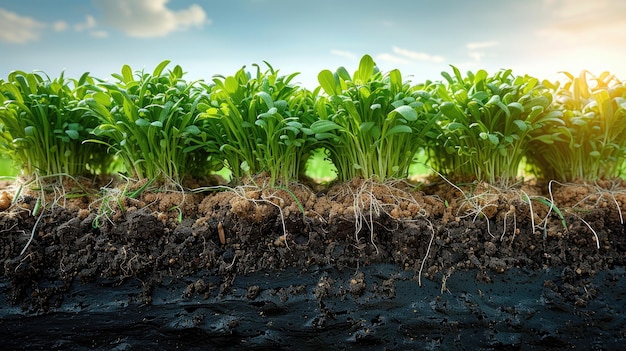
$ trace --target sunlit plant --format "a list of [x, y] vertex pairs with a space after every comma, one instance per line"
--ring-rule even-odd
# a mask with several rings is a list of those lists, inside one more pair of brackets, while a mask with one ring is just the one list
[[142, 71], [134, 73], [128, 65], [124, 65], [120, 74], [113, 74], [116, 82], [99, 84], [99, 90], [92, 93], [86, 102], [100, 122], [92, 133], [103, 141], [94, 140], [94, 142], [106, 144], [114, 154], [121, 159], [126, 171], [132, 178], [164, 181], [171, 184], [180, 184], [187, 177], [206, 174], [212, 170], [220, 168], [222, 163], [217, 154], [217, 147], [212, 137], [201, 129], [198, 106], [203, 102], [208, 103], [207, 92], [194, 82], [188, 82], [183, 79], [184, 72], [180, 66], [176, 66], [167, 72], [163, 71], [170, 62], [166, 60], [159, 64], [151, 74]]
[[90, 134], [99, 124], [98, 119], [89, 114], [85, 106], [81, 103], [90, 86], [94, 84], [93, 78], [86, 72], [78, 80], [65, 78], [62, 73], [59, 78], [51, 79], [43, 72], [26, 73], [22, 71], [14, 71], [9, 74], [7, 81], [0, 81], [0, 146], [4, 149], [24, 175], [28, 177], [38, 177], [56, 175], [78, 176], [103, 172], [112, 162], [104, 146], [97, 144], [84, 144], [85, 140], [94, 137]]
[[308, 127], [316, 119], [313, 108], [317, 92], [312, 92], [291, 83], [298, 73], [283, 75], [266, 63], [268, 70], [262, 71], [258, 65], [254, 65], [257, 71], [253, 74], [242, 68], [232, 76], [216, 76], [209, 88], [211, 101], [201, 116], [209, 132], [216, 137], [222, 154], [236, 181], [247, 175], [254, 176], [266, 172], [269, 176], [269, 185], [286, 184], [297, 179], [304, 171], [304, 166], [308, 156], [316, 146], [316, 140]]
[[562, 111], [563, 115], [558, 123], [548, 124], [534, 132], [539, 136], [554, 136], [551, 144], [533, 142], [529, 159], [535, 170], [545, 179], [564, 181], [609, 179], [620, 177], [626, 154], [626, 86], [613, 75], [608, 72], [604, 72], [598, 76], [588, 76], [588, 72], [582, 71], [578, 77], [566, 72], [564, 73], [567, 79], [562, 86], [558, 81], [550, 86], [555, 97], [552, 109]]
[[443, 116], [438, 126], [440, 132], [435, 140], [431, 142], [432, 163], [440, 173], [466, 179], [476, 179], [493, 183], [499, 183], [506, 186], [517, 179], [520, 163], [528, 151], [530, 142], [534, 140], [538, 142], [551, 142], [553, 136], [532, 133], [540, 127], [559, 121], [560, 112], [547, 110], [552, 101], [552, 96], [548, 88], [541, 85], [536, 78], [529, 76], [514, 76], [510, 70], [502, 70], [491, 76], [485, 71], [469, 72], [464, 77], [457, 68], [452, 65], [453, 75], [443, 71], [444, 81], [430, 87], [441, 101], [439, 107]]
[[366, 179], [377, 178], [380, 182], [390, 178], [407, 178], [409, 168], [417, 151], [425, 146], [425, 138], [435, 123], [437, 116], [432, 107], [436, 100], [418, 86], [413, 86], [403, 80], [401, 73], [396, 69], [384, 74], [378, 70], [373, 59], [368, 55], [364, 55], [360, 61], [358, 69], [352, 76], [341, 66], [335, 73], [325, 69], [319, 73], [318, 78], [320, 84], [327, 96], [319, 100], [315, 106], [320, 119], [313, 123], [311, 128], [318, 140], [324, 141], [324, 145], [337, 169], [339, 181], [347, 181], [359, 176]]

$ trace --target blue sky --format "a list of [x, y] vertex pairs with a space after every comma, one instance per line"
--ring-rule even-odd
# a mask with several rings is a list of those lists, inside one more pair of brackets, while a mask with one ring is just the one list
[[145, 69], [149, 71], [162, 60], [169, 59], [183, 67], [189, 79], [210, 79], [213, 74], [230, 75], [243, 66], [267, 61], [284, 74], [300, 72], [297, 80], [309, 88], [317, 85], [316, 77], [321, 69], [336, 69], [339, 65], [354, 71], [362, 54], [370, 54], [384, 72], [398, 67], [406, 78], [416, 81], [441, 79], [440, 73], [452, 64], [464, 71], [482, 69], [494, 72], [502, 68], [511, 68], [517, 74], [529, 74], [548, 79], [557, 79], [559, 71], [578, 72], [585, 68], [595, 74], [607, 70], [626, 81], [626, 1], [620, 0], [375, 0], [323, 0], [307, 1], [285, 0], [23, 0], [0, 0], [0, 78], [5, 78], [11, 70], [43, 70], [51, 76], [58, 76], [64, 69], [66, 76], [77, 77], [87, 71], [100, 78], [107, 78], [127, 63], [135, 70]]

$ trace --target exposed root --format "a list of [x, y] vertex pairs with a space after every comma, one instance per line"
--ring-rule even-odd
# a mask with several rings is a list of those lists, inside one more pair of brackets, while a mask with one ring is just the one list
[[420, 266], [418, 273], [418, 284], [421, 288], [422, 283], [421, 282], [422, 273], [426, 262], [429, 256], [433, 241], [434, 241], [435, 235], [435, 231], [433, 226], [431, 222], [429, 221], [428, 220], [429, 226], [431, 230], [431, 237], [428, 245], [427, 250], [421, 263]]
[[[391, 180], [381, 183], [374, 179], [366, 179], [359, 185], [354, 188], [348, 185], [346, 188], [348, 192], [347, 196], [352, 197], [352, 204], [351, 208], [354, 216], [355, 231], [354, 233], [356, 243], [361, 242], [359, 235], [365, 227], [369, 232], [369, 242], [375, 250], [378, 255], [380, 251], [375, 241], [375, 224], [376, 219], [383, 215], [393, 219], [400, 223], [407, 223], [416, 221], [420, 218], [427, 218], [427, 211], [423, 208], [423, 204], [419, 201], [408, 191], [402, 189], [399, 185], [410, 186], [410, 184], [404, 180]], [[407, 209], [411, 206], [411, 210]]]
[[600, 249], [600, 243], [599, 238], [596, 231], [594, 230], [588, 222], [583, 219], [579, 217], [580, 220], [590, 229], [594, 236], [595, 237], [597, 249]]
[[[103, 195], [89, 204], [88, 209], [92, 211], [97, 208], [97, 214], [93, 221], [92, 226], [97, 229], [100, 225], [100, 219], [105, 218], [112, 226], [113, 222], [111, 216], [116, 214], [116, 208], [122, 209], [121, 200], [124, 193], [123, 189], [109, 187], [112, 183], [112, 181], [100, 189]], [[112, 203], [117, 205], [111, 205]]]
[[[382, 209], [379, 202], [373, 192], [373, 181], [370, 179], [363, 182], [362, 186], [359, 187], [356, 192], [353, 193], [353, 206], [355, 221], [355, 240], [358, 244], [359, 240], [360, 242], [359, 235], [363, 227], [363, 222], [367, 226], [370, 232], [370, 242], [373, 246], [378, 254], [379, 250], [374, 241], [374, 224], [373, 215], [375, 212], [377, 217], [380, 216], [381, 210]], [[363, 210], [368, 206], [368, 218], [363, 214]]]
[[449, 278], [453, 273], [455, 269], [455, 267], [450, 267], [443, 276], [442, 278], [442, 282], [440, 292], [442, 294], [446, 292], [450, 292], [448, 288], [447, 287], [447, 281]]
[[511, 245], [515, 237], [517, 231], [516, 210], [515, 206], [511, 205], [508, 211], [505, 213], [503, 221], [503, 229], [502, 234], [499, 241], [503, 241], [504, 237], [506, 233], [507, 225], [507, 220], [508, 216], [512, 214], [513, 218], [513, 225], [514, 225], [512, 238], [511, 241]]
[[26, 244], [20, 253], [19, 256], [22, 256], [26, 251], [32, 242], [34, 238], [35, 233], [39, 224], [39, 223], [43, 217], [44, 213], [42, 210], [32, 228], [30, 237]]
[[[253, 181], [253, 185], [241, 185], [233, 187], [225, 186], [216, 186], [193, 189], [192, 192], [219, 191], [226, 191], [231, 193], [240, 199], [253, 204], [256, 208], [263, 204], [272, 206], [278, 210], [282, 229], [282, 235], [277, 239], [276, 243], [282, 245], [283, 243], [288, 250], [289, 248], [288, 237], [288, 233], [285, 220], [286, 216], [284, 210], [286, 199], [277, 193], [282, 191], [287, 193], [303, 214], [305, 214], [305, 210], [302, 204], [295, 194], [287, 187], [274, 187], [272, 188], [258, 185]], [[304, 185], [298, 184], [296, 185], [304, 188]], [[307, 191], [311, 191], [305, 187]]]
[[[528, 212], [531, 233], [540, 228], [546, 233], [552, 213], [557, 214], [566, 229], [563, 215], [555, 203], [552, 193], [549, 199], [542, 196], [532, 195], [520, 187], [512, 186], [505, 189], [500, 189], [490, 184], [481, 182], [476, 184], [476, 188], [480, 188], [480, 192], [475, 194], [475, 190], [469, 193], [447, 179], [442, 175], [435, 171], [443, 180], [459, 192], [463, 196], [457, 206], [456, 215], [457, 219], [472, 217], [472, 222], [484, 217], [487, 233], [495, 239], [491, 226], [491, 221], [498, 213], [502, 218], [502, 231], [499, 235], [500, 241], [503, 241], [510, 227], [510, 217], [512, 217], [512, 234], [510, 244], [511, 246], [519, 231], [518, 220], [519, 201], [528, 205]], [[538, 203], [545, 206], [545, 210], [542, 206], [539, 210], [534, 206]]]
[[596, 242], [596, 247], [600, 249], [600, 241], [597, 233], [591, 225], [580, 216], [572, 211], [577, 208], [593, 208], [606, 207], [608, 203], [612, 203], [615, 207], [619, 217], [620, 223], [624, 225], [624, 218], [617, 195], [626, 196], [626, 189], [621, 187], [621, 180], [614, 180], [609, 182], [610, 187], [602, 186], [596, 181], [592, 186], [586, 183], [579, 184], [575, 183], [561, 183], [557, 181], [551, 180], [548, 187], [551, 198], [553, 200], [553, 192], [552, 185], [557, 184], [565, 188], [570, 187], [580, 187], [587, 188], [588, 192], [578, 199], [572, 204], [565, 203], [568, 212], [577, 218], [587, 226], [593, 234]]
[[[624, 220], [621, 208], [617, 200], [616, 195], [626, 195], [626, 189], [621, 188], [621, 185], [617, 181], [613, 181], [609, 184], [612, 185], [608, 189], [600, 186], [597, 181], [594, 184], [598, 197], [593, 205], [597, 207], [601, 202], [604, 196], [609, 196], [611, 200], [614, 204], [618, 213], [620, 219], [620, 223], [624, 225]], [[590, 195], [583, 200], [585, 200], [592, 196]]]
[[[146, 179], [138, 180], [125, 177], [121, 177], [125, 182], [115, 187], [111, 187], [112, 181], [100, 188], [101, 195], [89, 204], [89, 210], [95, 210], [97, 214], [93, 222], [94, 229], [100, 226], [100, 221], [104, 219], [112, 224], [127, 210], [132, 207], [149, 210], [156, 216], [166, 216], [161, 220], [165, 221], [167, 217], [164, 212], [176, 211], [176, 219], [180, 224], [184, 215], [183, 207], [187, 202], [187, 198], [189, 191], [184, 189], [182, 185], [169, 181], [164, 184], [160, 184], [156, 185], [153, 179], [152, 180]], [[176, 195], [173, 200], [168, 194]]]
[[[87, 190], [81, 185], [79, 181], [67, 174], [54, 174], [56, 175], [42, 176], [36, 175], [34, 179], [21, 183], [17, 188], [14, 198], [14, 204], [20, 198], [25, 188], [35, 190], [38, 194], [35, 204], [31, 213], [34, 216], [38, 216], [32, 229], [30, 237], [18, 256], [22, 256], [26, 251], [34, 239], [36, 231], [47, 210], [53, 210], [56, 206], [67, 207], [66, 201], [70, 197], [65, 188], [64, 179], [69, 179], [75, 183], [84, 192], [83, 196], [87, 194]], [[52, 195], [50, 200], [48, 195], [50, 192]], [[51, 182], [47, 181], [50, 179], [54, 180]]]

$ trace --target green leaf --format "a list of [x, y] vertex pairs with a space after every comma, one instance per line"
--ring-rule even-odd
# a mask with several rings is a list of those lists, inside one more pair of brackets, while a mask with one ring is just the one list
[[498, 145], [499, 143], [499, 138], [495, 135], [491, 133], [481, 132], [479, 135], [481, 139], [485, 140], [489, 140], [490, 143], [494, 145]]
[[405, 105], [395, 108], [392, 112], [399, 113], [402, 117], [408, 121], [412, 122], [417, 120], [418, 116], [417, 117], [417, 112], [412, 108], [409, 106]]
[[318, 120], [313, 123], [310, 128], [315, 133], [325, 133], [334, 130], [340, 130], [343, 128], [334, 122], [329, 120]]
[[375, 65], [374, 61], [371, 56], [366, 54], [361, 58], [358, 71], [355, 77], [355, 80], [360, 80], [361, 84], [363, 84], [367, 82], [373, 74]]
[[456, 122], [452, 122], [447, 125], [447, 129], [450, 131], [452, 131], [460, 129], [465, 129], [465, 125], [461, 124], [463, 123]]
[[394, 69], [388, 73], [390, 84], [393, 91], [395, 93], [399, 92], [402, 88], [403, 83], [402, 78], [401, 72], [397, 69]]
[[479, 91], [473, 94], [472, 94], [470, 98], [471, 100], [482, 101], [486, 100], [489, 96], [489, 95], [487, 92], [483, 91]]
[[472, 117], [476, 120], [477, 120], [481, 119], [482, 115], [482, 114], [479, 103], [475, 101], [469, 101], [467, 105], [468, 110], [470, 111], [471, 117]]
[[459, 83], [463, 82], [463, 78], [461, 74], [459, 69], [455, 66], [454, 65], [450, 65], [452, 68], [456, 78]]
[[[274, 104], [272, 97], [267, 93], [263, 91], [256, 93], [256, 96], [260, 97], [264, 102], [268, 109], [270, 108], [274, 108], [275, 111]], [[274, 111], [272, 114], [275, 113]]]
[[513, 123], [517, 126], [519, 130], [523, 132], [527, 130], [528, 130], [528, 126], [524, 121], [520, 120], [514, 120]]
[[185, 74], [184, 73], [181, 66], [180, 65], [176, 65], [172, 71], [172, 74], [177, 78], [183, 78], [181, 77]]
[[495, 105], [499, 107], [500, 109], [504, 111], [507, 117], [510, 116], [510, 111], [508, 107], [503, 103], [502, 103], [501, 99], [499, 95], [493, 95], [488, 102], [487, 105]]
[[445, 102], [441, 104], [440, 108], [444, 115], [452, 119], [459, 120], [463, 120], [467, 117], [465, 115], [454, 102]]
[[103, 92], [97, 92], [92, 95], [92, 97], [95, 102], [104, 106], [109, 106], [111, 102], [111, 100], [110, 96]]
[[338, 78], [344, 81], [348, 81], [352, 79], [351, 78], [350, 74], [346, 69], [346, 68], [342, 66], [338, 68], [336, 72]]
[[141, 127], [146, 127], [150, 125], [150, 122], [148, 120], [141, 118], [140, 118], [135, 121], [135, 124]]
[[368, 133], [375, 125], [376, 124], [372, 121], [367, 121], [369, 122], [364, 122], [359, 126], [359, 130], [363, 133]]
[[34, 126], [28, 126], [24, 128], [24, 132], [26, 136], [32, 136], [34, 135], [36, 130]]
[[516, 110], [521, 113], [524, 112], [524, 107], [521, 103], [517, 102], [512, 102], [508, 104], [509, 109], [513, 109]]
[[323, 89], [327, 95], [331, 96], [334, 95], [338, 95], [338, 93], [336, 89], [336, 84], [334, 75], [328, 70], [322, 70], [318, 75], [318, 80]]
[[192, 135], [196, 135], [201, 134], [201, 130], [195, 125], [189, 125], [183, 129], [183, 132], [188, 133]]
[[224, 87], [226, 92], [231, 95], [235, 95], [237, 92], [239, 88], [239, 83], [234, 76], [228, 76], [224, 81]]
[[123, 82], [126, 83], [132, 82], [134, 80], [133, 75], [133, 73], [131, 67], [128, 65], [123, 65], [122, 70], [122, 74]]
[[261, 119], [257, 119], [255, 122], [255, 125], [259, 126], [263, 128], [267, 128], [268, 126], [267, 122], [265, 120]]
[[155, 68], [152, 75], [153, 77], [157, 77], [161, 76], [162, 73], [165, 68], [171, 61], [169, 60], [165, 60], [155, 67]]
[[534, 140], [537, 140], [546, 144], [550, 145], [554, 144], [555, 141], [552, 135], [542, 135], [534, 138]]
[[334, 139], [337, 138], [337, 135], [332, 133], [316, 133], [315, 135], [315, 139], [320, 140]]
[[385, 137], [400, 133], [409, 133], [409, 134], [413, 132], [412, 128], [406, 125], [397, 125], [389, 129], [385, 135]]
[[76, 130], [68, 129], [70, 130], [65, 130], [65, 134], [69, 136], [72, 140], [76, 140], [79, 139], [79, 132]]

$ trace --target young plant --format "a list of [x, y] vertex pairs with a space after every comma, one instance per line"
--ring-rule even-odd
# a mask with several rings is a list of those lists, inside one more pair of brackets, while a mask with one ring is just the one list
[[299, 73], [282, 76], [267, 63], [268, 69], [264, 72], [255, 64], [257, 75], [253, 76], [243, 68], [228, 77], [218, 76], [213, 79], [214, 84], [210, 87], [211, 102], [202, 115], [207, 128], [217, 139], [222, 156], [226, 161], [236, 181], [247, 175], [254, 176], [266, 171], [269, 176], [270, 187], [279, 183], [286, 185], [300, 176], [304, 171], [304, 165], [308, 156], [317, 145], [312, 131], [308, 128], [315, 118], [313, 107], [317, 94], [291, 84], [292, 79]]
[[206, 174], [212, 170], [221, 168], [222, 161], [217, 156], [217, 147], [211, 135], [201, 129], [198, 106], [202, 103], [208, 103], [208, 97], [205, 91], [195, 84], [184, 80], [182, 68], [178, 65], [165, 74], [164, 69], [170, 63], [166, 60], [159, 64], [150, 75], [142, 71], [134, 74], [128, 65], [123, 66], [121, 74], [113, 74], [118, 82], [99, 84], [99, 90], [92, 93], [86, 102], [101, 122], [92, 133], [104, 141], [92, 140], [97, 143], [102, 143], [110, 147], [121, 160], [129, 175], [140, 180], [163, 181], [172, 185], [180, 185], [185, 177]]
[[311, 128], [318, 140], [324, 141], [324, 147], [329, 150], [330, 157], [337, 169], [339, 181], [348, 181], [356, 177], [361, 177], [366, 179], [375, 178], [382, 182], [391, 178], [406, 178], [413, 159], [419, 149], [425, 146], [425, 138], [434, 125], [437, 117], [432, 108], [436, 101], [425, 91], [403, 81], [400, 71], [396, 69], [385, 74], [381, 73], [370, 56], [366, 55], [361, 58], [358, 70], [351, 76], [342, 66], [334, 73], [326, 69], [319, 73], [318, 80], [328, 97], [320, 98], [315, 107], [320, 119], [312, 124]]
[[94, 85], [94, 80], [86, 72], [77, 80], [64, 78], [64, 74], [52, 81], [45, 73], [27, 73], [20, 71], [14, 71], [9, 74], [7, 81], [0, 81], [0, 147], [8, 153], [24, 176], [38, 178], [56, 175], [78, 176], [106, 171], [111, 162], [111, 158], [107, 153], [106, 147], [96, 144], [84, 144], [85, 140], [92, 137], [91, 133], [98, 125], [98, 119], [92, 116], [81, 102], [90, 86]]
[[560, 113], [556, 111], [547, 111], [553, 97], [547, 88], [541, 85], [536, 78], [528, 76], [513, 76], [510, 70], [503, 70], [491, 76], [486, 71], [482, 70], [462, 76], [458, 69], [453, 66], [453, 76], [443, 71], [444, 81], [431, 87], [442, 102], [439, 107], [443, 117], [438, 125], [440, 133], [430, 144], [432, 161], [439, 172], [465, 179], [476, 179], [494, 184], [498, 182], [505, 186], [516, 180], [521, 159], [527, 154], [530, 141], [551, 142], [551, 136], [536, 135], [532, 132], [547, 124], [558, 122]]
[[597, 77], [588, 77], [584, 70], [578, 77], [565, 73], [568, 80], [561, 86], [558, 82], [550, 86], [555, 97], [552, 109], [562, 111], [563, 115], [558, 123], [547, 124], [533, 133], [539, 136], [552, 136], [553, 143], [533, 142], [529, 159], [536, 172], [543, 178], [565, 182], [579, 180], [588, 181], [617, 178], [621, 175], [626, 153], [626, 86], [606, 71]]

